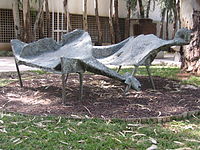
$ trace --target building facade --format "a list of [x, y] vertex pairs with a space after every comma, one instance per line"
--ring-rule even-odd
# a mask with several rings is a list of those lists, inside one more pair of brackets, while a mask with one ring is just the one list
[[[15, 38], [14, 29], [14, 25], [12, 11], [12, 0], [1, 0], [0, 7], [0, 50], [10, 49], [10, 44], [9, 44], [11, 39]], [[60, 40], [62, 34], [66, 33], [66, 26], [64, 14], [63, 4], [63, 0], [49, 0], [49, 6], [51, 18], [51, 33], [52, 37], [56, 40]], [[110, 43], [110, 34], [108, 17], [109, 15], [109, 1], [107, 0], [99, 0], [99, 11], [101, 26], [103, 34], [103, 43], [105, 44]], [[74, 29], [78, 29], [76, 28], [82, 29], [83, 27], [82, 21], [83, 7], [83, 0], [68, 0], [72, 27]], [[96, 27], [95, 12], [95, 5], [94, 0], [88, 0], [87, 6], [88, 8], [88, 31], [92, 38], [93, 43], [97, 42], [98, 36]], [[127, 14], [126, 1], [124, 0], [119, 0], [119, 16], [120, 32], [122, 39], [124, 38], [125, 28], [125, 19]], [[154, 11], [150, 11], [150, 17], [157, 25], [156, 35], [159, 35], [159, 24], [160, 18], [160, 10], [158, 6]], [[133, 35], [134, 31], [133, 25], [135, 22], [136, 17], [137, 19], [137, 14], [133, 15], [133, 13], [131, 17], [132, 19], [130, 29], [131, 35]], [[30, 6], [37, 10], [38, 5], [32, 4]], [[33, 23], [35, 19], [35, 15], [33, 13], [31, 16]], [[22, 15], [21, 18], [22, 21]], [[45, 19], [45, 14], [44, 17]]]

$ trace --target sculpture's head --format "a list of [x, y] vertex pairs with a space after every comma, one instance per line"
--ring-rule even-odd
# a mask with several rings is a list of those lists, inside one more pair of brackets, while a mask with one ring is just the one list
[[183, 28], [179, 29], [176, 33], [174, 38], [175, 40], [179, 40], [181, 44], [182, 43], [189, 44], [191, 39], [191, 32], [192, 34], [191, 30], [190, 30], [186, 28]]
[[126, 73], [125, 76], [126, 77], [125, 84], [129, 85], [131, 88], [137, 90], [135, 91], [140, 91], [141, 87], [141, 85], [139, 81], [134, 77], [128, 73]]

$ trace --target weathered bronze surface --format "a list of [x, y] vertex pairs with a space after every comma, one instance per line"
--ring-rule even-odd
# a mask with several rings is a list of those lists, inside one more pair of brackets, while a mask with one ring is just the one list
[[[74, 73], [78, 73], [80, 76], [80, 94], [82, 99], [82, 76], [85, 71], [88, 71], [97, 74], [103, 75], [120, 81], [126, 84], [128, 88], [127, 89], [131, 88], [136, 90], [140, 90], [141, 84], [134, 76], [136, 68], [132, 74], [121, 75], [105, 66], [105, 64], [118, 65], [118, 66], [129, 65], [133, 65], [137, 67], [141, 65], [149, 66], [155, 57], [157, 53], [167, 47], [175, 45], [183, 45], [188, 44], [189, 40], [189, 31], [185, 29], [180, 29], [173, 40], [163, 40], [153, 35], [141, 35], [135, 38], [131, 37], [121, 42], [121, 43], [109, 46], [102, 46], [100, 47], [92, 46], [91, 38], [88, 33], [82, 30], [74, 30], [74, 31], [64, 35], [61, 41], [58, 43], [51, 38], [45, 38], [32, 43], [27, 44], [16, 39], [11, 41], [12, 49], [16, 60], [16, 64], [19, 76], [20, 82], [21, 80], [18, 64], [23, 64], [29, 66], [36, 67], [50, 72], [62, 74], [62, 82], [65, 82], [65, 74]], [[65, 92], [65, 83], [62, 84], [63, 90], [63, 94], [64, 104], [66, 99]], [[149, 75], [150, 75], [149, 67], [147, 68]], [[23, 86], [21, 81], [19, 85]]]

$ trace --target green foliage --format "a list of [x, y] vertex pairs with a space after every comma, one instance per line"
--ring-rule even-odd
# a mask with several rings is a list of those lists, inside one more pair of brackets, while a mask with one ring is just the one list
[[29, 72], [32, 72], [38, 74], [38, 75], [47, 74], [48, 72], [41, 70], [32, 70]]
[[176, 1], [174, 0], [159, 0], [159, 2], [161, 6], [162, 9], [165, 8], [168, 10], [174, 9], [174, 8], [176, 5]]
[[0, 56], [13, 56], [13, 55], [12, 51], [0, 50]]
[[[152, 66], [150, 67], [152, 76], [158, 76], [166, 78], [177, 79], [177, 78], [176, 74], [180, 72], [180, 69], [177, 67], [173, 67], [157, 66]], [[137, 71], [136, 75], [141, 76], [148, 76], [148, 74], [146, 70], [146, 67], [139, 67], [138, 71]], [[129, 72], [131, 73], [133, 68], [124, 68], [126, 69], [121, 69], [120, 74], [125, 74], [123, 73]]]
[[[138, 0], [125, 0], [127, 5], [127, 8], [129, 8], [130, 6], [131, 10], [136, 11], [137, 11], [136, 5], [137, 7], [138, 3]], [[151, 5], [151, 4], [154, 6], [152, 7], [154, 11], [155, 7], [155, 2], [159, 0], [143, 0], [143, 4], [144, 12], [147, 13], [148, 3]]]
[[137, 5], [137, 0], [125, 0], [127, 5], [127, 8], [129, 8], [129, 7], [133, 10], [135, 10]]
[[[157, 66], [151, 66], [150, 69], [151, 67], [151, 72], [152, 76], [159, 76], [164, 78], [168, 78], [178, 80], [182, 80], [180, 81], [184, 84], [190, 84], [198, 86], [200, 86], [200, 77], [196, 76], [192, 76], [188, 77], [188, 79], [187, 80], [179, 79], [177, 76], [178, 73], [180, 73], [180, 68], [176, 67]], [[137, 72], [136, 75], [137, 76], [148, 76], [147, 72], [145, 67], [140, 67]], [[133, 68], [124, 68], [126, 69], [121, 69], [120, 74], [123, 74], [127, 72], [131, 73]]]
[[173, 22], [174, 17], [174, 13], [177, 13], [176, 10], [177, 12], [176, 7], [176, 0], [158, 0], [159, 3], [161, 7], [159, 8], [161, 8], [161, 12], [166, 11], [168, 12], [169, 18], [169, 22]]
[[0, 79], [0, 87], [6, 86], [7, 85], [17, 80], [13, 79]]
[[139, 124], [134, 122], [114, 121], [105, 121], [97, 119], [81, 120], [69, 119], [62, 117], [47, 117], [27, 116], [10, 113], [6, 113], [0, 112], [0, 149], [21, 149], [19, 150], [28, 149], [71, 149], [76, 150], [80, 149], [87, 150], [102, 149], [100, 150], [117, 149], [123, 150], [128, 149], [136, 149], [141, 150], [149, 148], [153, 145], [157, 145], [158, 149], [176, 149], [186, 147], [193, 149], [199, 149], [200, 133], [200, 129], [199, 124], [200, 118], [196, 117], [189, 120], [183, 121], [173, 121], [168, 123], [160, 124]]
[[200, 77], [198, 76], [192, 76], [187, 79], [188, 80], [183, 80], [182, 83], [185, 84], [192, 84], [198, 86], [200, 86]]

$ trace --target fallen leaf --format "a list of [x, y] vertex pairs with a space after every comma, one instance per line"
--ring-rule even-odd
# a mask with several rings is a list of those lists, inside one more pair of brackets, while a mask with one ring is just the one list
[[20, 138], [15, 138], [17, 139], [13, 140], [13, 143], [18, 143], [16, 142], [20, 141]]
[[36, 93], [35, 91], [33, 95], [36, 96], [39, 92], [38, 90]]
[[128, 124], [127, 126], [131, 127], [135, 127], [142, 126], [141, 124]]
[[77, 123], [77, 126], [79, 126], [84, 122], [81, 121]]
[[157, 141], [154, 139], [150, 137], [149, 139], [153, 144], [157, 144]]
[[70, 144], [63, 141], [58, 141], [63, 144], [67, 145]]
[[78, 119], [79, 119], [83, 118], [77, 115], [73, 115], [72, 113], [71, 117]]
[[16, 143], [14, 144], [17, 145], [23, 142], [23, 140], [21, 140]]
[[189, 126], [182, 127], [187, 130], [188, 129], [194, 130], [193, 126], [191, 125], [187, 125]]
[[84, 140], [79, 140], [78, 143], [84, 143], [86, 141]]
[[103, 140], [100, 136], [95, 136], [97, 137], [92, 137], [90, 138], [101, 140], [99, 141], [103, 141]]
[[124, 134], [129, 133], [134, 133], [134, 131], [132, 131], [126, 130], [128, 131], [124, 131], [123, 130]]
[[136, 136], [146, 136], [146, 134], [134, 134], [133, 136], [135, 137]]
[[120, 143], [122, 143], [122, 141], [118, 140], [120, 139], [114, 138], [113, 139]]
[[32, 134], [36, 134], [37, 136], [37, 132], [36, 132], [29, 130], [27, 132]]
[[154, 129], [155, 136], [156, 135], [158, 135], [156, 131], [156, 129]]
[[119, 132], [119, 136], [120, 135], [124, 137], [125, 137], [125, 134], [121, 132]]
[[162, 113], [161, 113], [159, 110], [157, 118], [158, 117], [160, 117]]
[[189, 147], [185, 147], [176, 149], [174, 150], [193, 150]]
[[61, 119], [63, 118], [59, 117], [58, 122], [56, 124], [58, 125], [61, 121]]
[[174, 141], [175, 144], [177, 144], [181, 146], [186, 145], [183, 143], [178, 141]]
[[44, 120], [40, 122], [43, 123], [51, 123], [55, 121], [50, 120]]
[[152, 145], [152, 146], [146, 149], [147, 150], [154, 150], [158, 149], [158, 146], [156, 145]]
[[0, 129], [0, 132], [5, 133], [7, 133], [6, 129], [4, 128], [2, 129]]
[[72, 133], [76, 132], [76, 130], [72, 128], [67, 128], [68, 131]]
[[186, 141], [193, 142], [200, 143], [200, 141], [199, 140], [191, 139], [183, 139]]
[[40, 122], [36, 123], [33, 124], [40, 128], [43, 128], [47, 126], [45, 125], [44, 125]]

